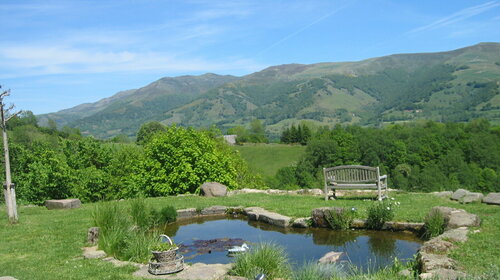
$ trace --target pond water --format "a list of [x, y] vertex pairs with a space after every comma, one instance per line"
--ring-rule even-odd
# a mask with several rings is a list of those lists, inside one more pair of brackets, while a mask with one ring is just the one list
[[259, 222], [247, 220], [241, 217], [224, 218], [218, 217], [205, 217], [179, 221], [168, 225], [164, 230], [165, 234], [171, 236], [177, 244], [180, 244], [180, 252], [184, 255], [187, 262], [195, 263], [200, 262], [209, 264], [216, 263], [230, 263], [235, 259], [226, 255], [226, 248], [233, 245], [240, 245], [244, 242], [250, 245], [262, 242], [271, 242], [284, 247], [292, 264], [296, 266], [309, 262], [316, 262], [325, 254], [332, 251], [339, 252], [344, 252], [339, 261], [344, 262], [349, 262], [364, 270], [369, 269], [376, 269], [391, 264], [395, 257], [403, 261], [411, 260], [423, 242], [413, 234], [398, 232], [353, 230], [339, 231], [321, 228], [298, 229], [294, 228], [282, 228]]

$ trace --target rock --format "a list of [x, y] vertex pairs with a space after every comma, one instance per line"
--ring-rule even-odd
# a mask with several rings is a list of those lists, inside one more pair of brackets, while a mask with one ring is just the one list
[[133, 274], [135, 276], [150, 279], [165, 279], [188, 280], [213, 280], [224, 279], [224, 277], [231, 268], [233, 264], [212, 264], [196, 263], [192, 265], [187, 265], [182, 271], [174, 274], [162, 275], [153, 275], [148, 272], [148, 267], [144, 266]]
[[94, 247], [84, 247], [83, 250], [84, 250], [83, 254], [84, 258], [91, 259], [102, 258], [106, 257], [106, 253], [104, 251], [100, 250], [97, 249], [97, 246], [92, 246]]
[[46, 200], [44, 204], [46, 208], [50, 210], [55, 209], [65, 209], [80, 208], [81, 206], [81, 201], [78, 199], [62, 199], [60, 200]]
[[351, 227], [357, 229], [362, 229], [366, 228], [366, 220], [358, 219], [354, 219], [352, 223], [351, 222]]
[[480, 202], [481, 202], [484, 196], [482, 193], [470, 192], [469, 193], [462, 197], [459, 201], [462, 203]]
[[446, 254], [450, 249], [456, 247], [450, 242], [437, 237], [425, 242], [424, 243], [419, 250], [422, 252], [426, 253], [439, 254]]
[[453, 229], [445, 231], [445, 232], [437, 237], [437, 238], [453, 242], [466, 242], [468, 239], [467, 235], [469, 230], [465, 227], [461, 227], [459, 228]]
[[309, 226], [309, 224], [310, 218], [297, 218], [299, 219], [295, 219], [292, 224], [292, 227], [299, 228], [308, 228]]
[[16, 280], [18, 279], [10, 276], [2, 276], [1, 275], [0, 280]]
[[439, 197], [446, 198], [452, 198], [450, 197], [454, 194], [453, 193], [452, 191], [444, 191], [440, 192], [433, 192], [431, 193]]
[[452, 280], [461, 279], [465, 278], [466, 274], [462, 272], [456, 270], [448, 269], [437, 269], [426, 273], [423, 273], [419, 275], [421, 279], [431, 279], [448, 280]]
[[490, 193], [482, 199], [482, 202], [487, 204], [491, 204], [500, 205], [500, 193]]
[[212, 207], [208, 207], [202, 210], [201, 213], [203, 215], [221, 215], [226, 214], [227, 208], [226, 206], [210, 206]]
[[201, 185], [201, 195], [208, 197], [222, 197], [227, 195], [227, 188], [225, 185], [215, 182], [207, 182]]
[[92, 245], [96, 245], [98, 241], [99, 235], [99, 227], [90, 227], [88, 231], [87, 242]]
[[399, 270], [398, 275], [399, 275], [403, 277], [404, 278], [408, 278], [412, 276], [413, 276], [413, 272], [409, 269], [405, 269], [400, 271]]
[[422, 273], [423, 272], [429, 272], [433, 270], [445, 268], [443, 269], [453, 269], [457, 266], [456, 265], [455, 261], [445, 255], [436, 254], [428, 253], [420, 251], [417, 256], [417, 261], [420, 265]]
[[343, 211], [343, 208], [339, 207], [323, 207], [319, 208], [316, 208], [312, 210], [312, 215], [313, 225], [316, 227], [329, 228], [330, 226], [325, 216], [325, 212], [328, 211]]
[[297, 194], [308, 195], [318, 196], [322, 196], [324, 195], [323, 190], [315, 188], [313, 189], [302, 189], [297, 191]]
[[249, 207], [243, 209], [244, 214], [247, 215], [248, 219], [251, 220], [257, 221], [259, 218], [260, 213], [262, 213], [266, 211], [266, 210], [260, 207]]
[[424, 226], [424, 223], [403, 222], [385, 222], [382, 228], [383, 230], [400, 231], [405, 231], [420, 232]]
[[469, 193], [469, 191], [464, 189], [459, 189], [457, 190], [452, 194], [451, 199], [453, 200], [457, 200], [457, 201], [461, 199], [463, 197]]
[[433, 207], [431, 211], [439, 211], [443, 216], [445, 220], [446, 228], [451, 229], [457, 228], [465, 226], [467, 227], [476, 226], [480, 226], [480, 220], [477, 215], [471, 214], [462, 209], [458, 209], [447, 207], [439, 206], [435, 206], [437, 207]]
[[463, 210], [461, 211], [452, 213], [447, 223], [447, 229], [452, 229], [456, 228], [465, 227], [479, 226], [480, 224], [480, 219], [477, 215], [471, 214]]
[[343, 252], [332, 252], [334, 251], [326, 253], [323, 257], [321, 257], [318, 261], [318, 263], [323, 264], [328, 264], [337, 262], [343, 254]]
[[197, 209], [195, 208], [186, 208], [188, 209], [183, 209], [177, 210], [177, 217], [178, 219], [187, 218], [192, 218], [198, 215]]
[[265, 211], [259, 214], [258, 221], [264, 222], [273, 225], [281, 227], [288, 227], [290, 224], [291, 218], [277, 213]]

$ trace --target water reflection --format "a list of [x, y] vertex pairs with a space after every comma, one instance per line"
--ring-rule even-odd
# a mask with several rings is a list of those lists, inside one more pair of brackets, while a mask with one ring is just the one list
[[[276, 227], [268, 224], [254, 221], [248, 221], [240, 217], [236, 218], [214, 217], [206, 217], [204, 218], [186, 219], [169, 225], [163, 229], [166, 234], [173, 237], [176, 243], [189, 246], [200, 240], [223, 239], [240, 239], [251, 245], [260, 242], [273, 242], [285, 248], [291, 261], [296, 265], [300, 265], [306, 262], [314, 262], [330, 251], [345, 252], [339, 261], [348, 261], [363, 269], [375, 269], [380, 266], [389, 265], [395, 257], [402, 259], [411, 259], [422, 243], [415, 235], [407, 233], [350, 230], [340, 231], [319, 228], [301, 229]], [[205, 250], [210, 253], [200, 254], [200, 250], [192, 253], [186, 252], [185, 256], [193, 262], [214, 263], [228, 263], [233, 260], [224, 251]]]

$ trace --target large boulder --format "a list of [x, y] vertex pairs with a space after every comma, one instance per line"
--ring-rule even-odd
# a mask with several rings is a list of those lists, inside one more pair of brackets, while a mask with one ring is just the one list
[[500, 193], [490, 193], [482, 199], [483, 204], [484, 203], [491, 204], [500, 205]]
[[207, 182], [201, 185], [201, 195], [208, 197], [222, 197], [227, 195], [227, 188], [225, 185], [215, 182]]
[[453, 194], [453, 192], [451, 191], [444, 191], [440, 192], [433, 192], [431, 193], [439, 197], [446, 198], [450, 198]]
[[46, 200], [45, 203], [45, 207], [50, 210], [55, 209], [68, 209], [77, 208], [81, 207], [81, 201], [78, 199], [61, 199], [59, 200]]
[[221, 215], [226, 214], [227, 208], [226, 206], [210, 206], [212, 207], [208, 207], [201, 210], [201, 215]]
[[344, 209], [340, 207], [323, 207], [319, 208], [316, 208], [312, 210], [312, 215], [311, 213], [313, 224], [316, 227], [329, 228], [330, 226], [326, 218], [325, 213], [328, 211], [333, 211], [335, 212], [344, 211]]
[[467, 227], [462, 227], [458, 228], [452, 229], [446, 231], [442, 234], [437, 237], [437, 239], [445, 240], [453, 242], [465, 242], [468, 240], [468, 236], [467, 236], [469, 231]]
[[485, 196], [481, 193], [473, 192], [469, 192], [459, 200], [462, 203], [480, 202], [483, 198]]
[[190, 218], [192, 218], [198, 215], [199, 214], [196, 208], [186, 208], [188, 209], [183, 209], [177, 210], [177, 219]]
[[469, 193], [471, 193], [467, 190], [463, 189], [459, 189], [457, 190], [452, 194], [451, 198], [452, 200], [456, 200], [458, 201]]
[[447, 255], [428, 253], [420, 251], [417, 256], [417, 261], [420, 266], [422, 272], [427, 272], [432, 271], [438, 269], [456, 269], [456, 262], [447, 256]]
[[458, 209], [447, 207], [439, 206], [435, 206], [437, 207], [433, 207], [431, 211], [439, 211], [443, 216], [445, 220], [447, 230], [448, 229], [453, 229], [463, 227], [480, 226], [480, 219], [477, 215], [471, 214], [462, 209]]

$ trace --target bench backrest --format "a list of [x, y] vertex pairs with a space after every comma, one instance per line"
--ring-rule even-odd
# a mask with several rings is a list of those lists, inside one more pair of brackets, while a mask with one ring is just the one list
[[379, 167], [373, 167], [357, 165], [347, 165], [345, 166], [340, 166], [328, 168], [325, 168], [324, 171], [325, 180], [330, 183], [334, 181], [338, 183], [358, 183], [377, 182], [379, 177]]

